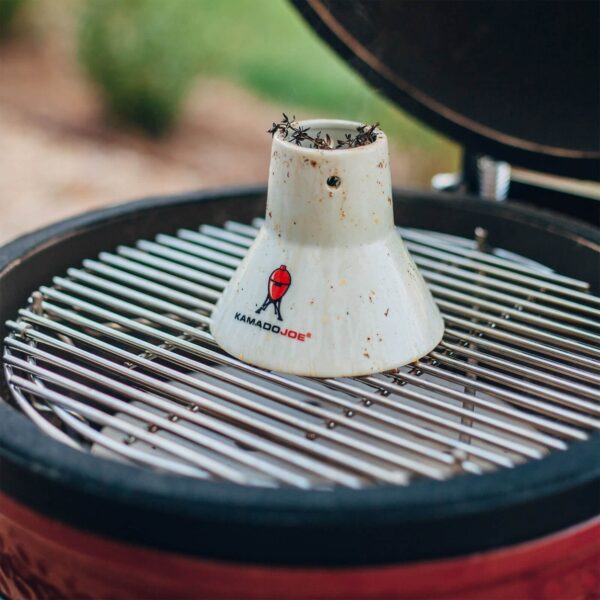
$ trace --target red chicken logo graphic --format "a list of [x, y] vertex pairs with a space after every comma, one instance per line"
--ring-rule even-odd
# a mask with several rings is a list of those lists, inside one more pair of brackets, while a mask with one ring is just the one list
[[265, 310], [268, 306], [272, 304], [276, 315], [279, 321], [283, 321], [280, 310], [281, 300], [288, 290], [291, 284], [291, 276], [285, 265], [281, 265], [280, 267], [272, 272], [269, 278], [268, 283], [267, 296], [263, 304], [256, 312], [258, 314]]

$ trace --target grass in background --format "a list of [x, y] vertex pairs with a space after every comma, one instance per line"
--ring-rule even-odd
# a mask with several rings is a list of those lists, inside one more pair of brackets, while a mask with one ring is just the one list
[[17, 13], [24, 2], [24, 0], [0, 0], [0, 38], [6, 35]]
[[[99, 85], [112, 111], [152, 133], [164, 132], [176, 117], [183, 98], [194, 76], [205, 75], [233, 80], [302, 118], [314, 115], [380, 123], [398, 147], [424, 150], [434, 163], [447, 168], [457, 159], [454, 146], [386, 101], [371, 88], [320, 39], [286, 0], [88, 0], [82, 15], [80, 34], [80, 56], [88, 71]], [[272, 120], [278, 120], [281, 116], [275, 113]]]
[[194, 21], [193, 3], [179, 0], [94, 0], [87, 2], [82, 13], [79, 35], [79, 52], [81, 61], [89, 74], [98, 85], [108, 107], [114, 115], [141, 128], [150, 134], [159, 135], [168, 130], [177, 116], [186, 93], [190, 89], [197, 71], [197, 50], [195, 44], [199, 24]]
[[397, 109], [373, 90], [316, 35], [292, 5], [284, 0], [208, 0], [196, 1], [184, 0], [194, 5], [193, 10], [202, 12], [202, 22], [207, 26], [197, 35], [198, 51], [206, 58], [200, 68], [206, 73], [217, 76], [224, 75], [283, 105], [318, 110], [325, 116], [369, 122], [379, 121], [396, 143], [402, 146], [415, 146], [428, 151], [452, 153], [454, 149], [437, 134]]

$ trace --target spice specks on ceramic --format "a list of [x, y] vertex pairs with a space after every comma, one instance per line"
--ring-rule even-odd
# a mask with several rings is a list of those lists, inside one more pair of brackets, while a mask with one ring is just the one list
[[[378, 130], [376, 141], [352, 149], [324, 150], [295, 145], [278, 132], [273, 139], [265, 223], [244, 259], [224, 291], [213, 313], [211, 331], [217, 342], [224, 350], [242, 360], [267, 369], [315, 377], [357, 376], [394, 369], [422, 357], [434, 348], [443, 336], [443, 321], [426, 284], [408, 253], [394, 224], [387, 138]], [[304, 127], [330, 135], [332, 139], [343, 139], [346, 133], [356, 134], [357, 122], [316, 120], [299, 123]]]

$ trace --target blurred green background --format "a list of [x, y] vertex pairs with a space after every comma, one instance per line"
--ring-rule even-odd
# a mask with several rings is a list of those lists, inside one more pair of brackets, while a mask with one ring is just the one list
[[[22, 232], [25, 223], [31, 227], [97, 206], [143, 195], [174, 193], [194, 188], [261, 182], [266, 180], [270, 140], [265, 130], [285, 112], [302, 118], [329, 117], [381, 124], [391, 141], [392, 176], [395, 184], [428, 187], [433, 173], [457, 169], [458, 147], [391, 104], [365, 82], [317, 36], [287, 0], [0, 0], [0, 150], [5, 158], [0, 167], [0, 239]], [[25, 165], [36, 164], [35, 178]]]
[[83, 64], [100, 87], [107, 101], [114, 111], [152, 133], [160, 133], [170, 125], [192, 80], [198, 76], [225, 77], [251, 89], [265, 98], [282, 104], [320, 110], [324, 114], [368, 122], [380, 121], [389, 134], [403, 145], [413, 145], [435, 152], [449, 151], [438, 136], [393, 107], [368, 86], [314, 34], [286, 0], [91, 0], [83, 7], [79, 40], [80, 56]]

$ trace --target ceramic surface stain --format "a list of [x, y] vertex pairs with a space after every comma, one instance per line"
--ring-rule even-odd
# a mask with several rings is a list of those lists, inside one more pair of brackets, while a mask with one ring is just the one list
[[[394, 369], [432, 350], [442, 337], [443, 322], [394, 225], [386, 138], [379, 134], [377, 141], [367, 146], [348, 150], [331, 151], [300, 147], [274, 138], [266, 220], [242, 267], [236, 272], [213, 313], [212, 331], [217, 343], [227, 351], [252, 364], [269, 369], [317, 377], [354, 376]], [[285, 264], [293, 275], [293, 283], [282, 302], [280, 322], [270, 316], [257, 322], [254, 313], [265, 297], [265, 280], [273, 270]], [[287, 334], [274, 334], [272, 328], [275, 323]], [[327, 185], [327, 179], [338, 177], [338, 186]], [[315, 127], [325, 130], [334, 125], [320, 122]], [[357, 125], [343, 123], [334, 126], [351, 128]]]

